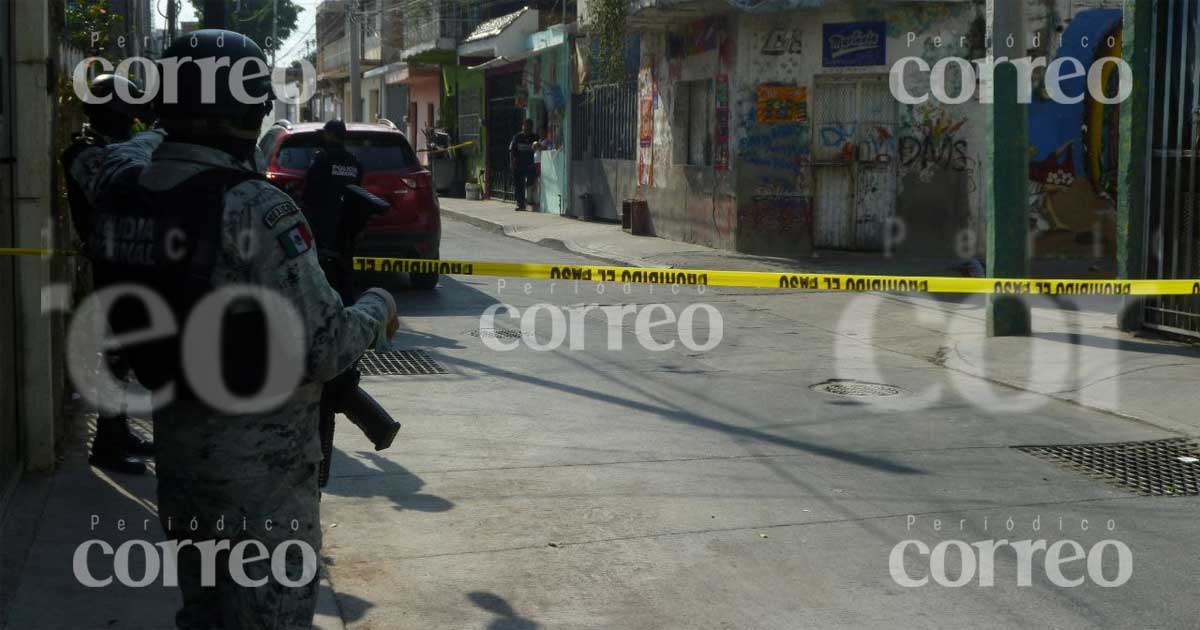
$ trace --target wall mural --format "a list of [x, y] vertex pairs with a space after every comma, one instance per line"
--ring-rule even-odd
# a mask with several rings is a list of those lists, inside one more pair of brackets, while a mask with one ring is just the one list
[[[1084, 100], [1077, 104], [1056, 103], [1037, 91], [1029, 112], [1030, 164], [1030, 222], [1034, 237], [1034, 255], [1049, 257], [1080, 257], [1115, 258], [1117, 163], [1119, 139], [1119, 105], [1104, 105], [1092, 99], [1086, 87], [1084, 77], [1062, 81], [1065, 94], [1085, 94]], [[1077, 13], [1063, 36], [1063, 44], [1057, 54], [1058, 58], [1073, 57], [1089, 69], [1097, 58], [1122, 55], [1122, 12], [1118, 9], [1095, 9]], [[1107, 94], [1115, 94], [1118, 77], [1113, 64], [1106, 64], [1103, 80]], [[1093, 43], [1091, 49], [1081, 46], [1085, 36]]]

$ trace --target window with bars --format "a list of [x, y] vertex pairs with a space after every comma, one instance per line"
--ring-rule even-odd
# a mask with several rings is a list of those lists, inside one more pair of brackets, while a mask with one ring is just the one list
[[676, 142], [686, 144], [681, 148], [687, 164], [699, 166], [707, 166], [712, 165], [714, 108], [713, 81], [709, 79], [676, 83], [676, 119], [684, 126], [686, 133], [677, 137]]
[[459, 90], [458, 97], [458, 105], [457, 126], [458, 142], [464, 142], [475, 141], [475, 144], [465, 150], [469, 151], [477, 150], [480, 137], [482, 96], [481, 88], [467, 88]]
[[622, 83], [594, 86], [585, 93], [572, 98], [572, 160], [599, 159], [615, 159], [634, 160], [636, 155], [637, 117], [637, 82]]

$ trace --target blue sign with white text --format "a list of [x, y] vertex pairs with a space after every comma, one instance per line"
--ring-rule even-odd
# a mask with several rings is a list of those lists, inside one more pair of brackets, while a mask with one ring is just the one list
[[885, 22], [855, 22], [851, 23], [825, 24], [823, 35], [823, 66], [830, 67], [882, 66], [887, 64], [886, 44], [887, 38], [887, 26]]

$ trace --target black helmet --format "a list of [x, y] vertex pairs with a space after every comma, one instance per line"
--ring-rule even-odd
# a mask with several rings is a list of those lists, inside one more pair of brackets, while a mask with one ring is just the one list
[[[144, 93], [138, 85], [127, 78], [112, 74], [102, 74], [90, 81], [89, 88], [94, 98], [106, 102], [93, 102], [92, 98], [84, 101], [84, 113], [93, 121], [100, 119], [125, 119], [127, 127], [136, 118], [147, 119], [149, 106], [145, 103], [131, 102], [144, 100]], [[118, 85], [123, 88], [118, 92]]]
[[[186, 34], [176, 39], [163, 53], [159, 63], [161, 86], [154, 106], [160, 117], [176, 119], [196, 118], [207, 119], [223, 119], [238, 128], [257, 130], [263, 117], [271, 108], [271, 100], [274, 96], [266, 56], [258, 45], [248, 37], [236, 32], [214, 29], [205, 29]], [[219, 64], [215, 71], [202, 72], [201, 64], [215, 63]], [[239, 71], [237, 85], [232, 81], [234, 68]], [[205, 87], [204, 79], [215, 83]]]
[[332, 135], [340, 140], [344, 140], [347, 130], [345, 123], [340, 119], [334, 119], [327, 122], [323, 127], [324, 131]]

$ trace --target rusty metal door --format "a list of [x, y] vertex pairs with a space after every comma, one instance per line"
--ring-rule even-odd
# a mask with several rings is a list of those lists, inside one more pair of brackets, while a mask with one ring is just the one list
[[[1190, 279], [1200, 276], [1200, 223], [1195, 216], [1200, 209], [1200, 187], [1198, 183], [1200, 155], [1200, 7], [1195, 2], [1153, 1], [1155, 25], [1151, 34], [1150, 126], [1146, 240], [1147, 278]], [[1144, 326], [1166, 332], [1200, 337], [1200, 298], [1189, 296], [1162, 296], [1147, 300], [1144, 309]]]
[[868, 251], [882, 251], [885, 231], [895, 213], [897, 174], [894, 159], [894, 136], [898, 115], [896, 101], [891, 95], [886, 75], [845, 75], [841, 76], [818, 76], [815, 81], [813, 100], [814, 137], [813, 161], [814, 183], [814, 244], [817, 248]]

